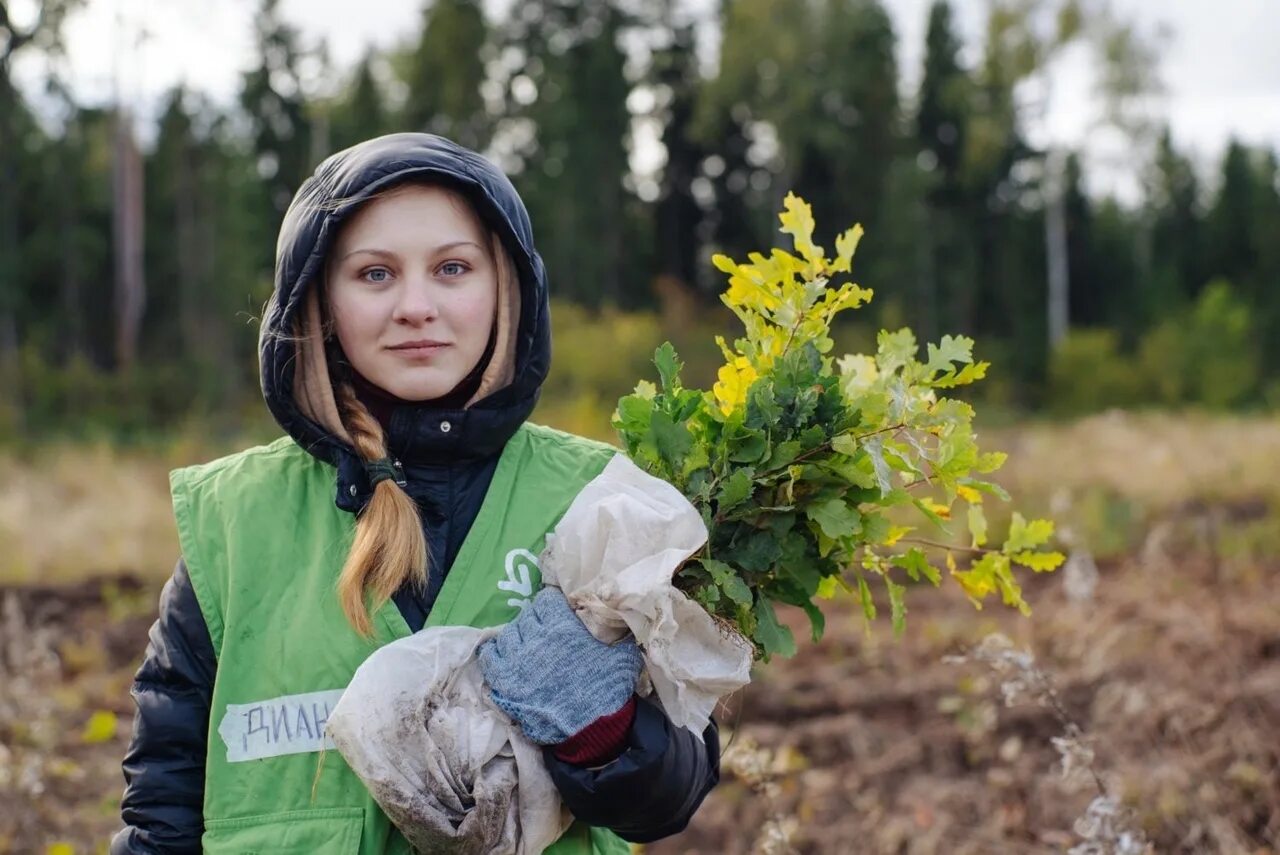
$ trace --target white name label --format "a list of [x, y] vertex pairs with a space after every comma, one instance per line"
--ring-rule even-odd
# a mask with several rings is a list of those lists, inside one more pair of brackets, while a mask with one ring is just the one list
[[241, 762], [290, 754], [314, 752], [337, 748], [325, 730], [331, 710], [335, 707], [344, 690], [338, 689], [279, 697], [247, 704], [228, 704], [217, 731], [227, 747], [227, 762]]

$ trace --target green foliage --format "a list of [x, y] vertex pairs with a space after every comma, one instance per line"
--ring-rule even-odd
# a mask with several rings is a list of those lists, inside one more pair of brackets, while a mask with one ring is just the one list
[[329, 126], [330, 142], [334, 150], [345, 149], [373, 136], [388, 132], [394, 128], [399, 129], [389, 119], [385, 98], [375, 72], [377, 56], [371, 52], [365, 55], [356, 66], [344, 91], [328, 110], [327, 119]]
[[943, 0], [935, 0], [929, 11], [923, 74], [916, 117], [917, 138], [921, 148], [933, 153], [943, 173], [943, 193], [953, 193], [963, 151], [971, 83], [961, 66], [959, 57], [963, 47], [954, 27], [951, 5]]
[[[466, 0], [441, 0], [423, 8], [422, 27], [389, 52], [371, 51], [347, 69], [325, 66], [324, 54], [281, 18], [278, 0], [255, 0], [254, 51], [234, 104], [215, 104], [199, 92], [174, 92], [145, 153], [145, 322], [139, 334], [139, 376], [103, 380], [103, 390], [173, 388], [172, 392], [91, 395], [95, 422], [120, 418], [113, 430], [170, 429], [213, 412], [262, 412], [254, 372], [256, 320], [269, 293], [278, 214], [319, 157], [385, 130], [423, 128], [444, 133], [496, 159], [521, 189], [556, 297], [592, 308], [667, 306], [661, 319], [587, 315], [561, 302], [556, 306], [556, 365], [538, 416], [597, 437], [608, 432], [606, 412], [641, 369], [639, 356], [666, 332], [678, 347], [689, 387], [710, 388], [722, 363], [707, 327], [721, 322], [700, 299], [716, 289], [716, 271], [703, 261], [714, 249], [738, 258], [772, 242], [774, 209], [784, 187], [810, 200], [820, 222], [865, 222], [878, 239], [859, 254], [859, 276], [888, 286], [869, 311], [837, 315], [821, 355], [876, 351], [875, 330], [909, 327], [936, 346], [943, 331], [962, 331], [1005, 369], [973, 390], [989, 420], [996, 404], [1014, 410], [1046, 400], [1061, 414], [1142, 403], [1246, 407], [1280, 400], [1280, 240], [1280, 189], [1275, 152], [1238, 144], [1227, 147], [1216, 179], [1202, 182], [1167, 133], [1160, 141], [1141, 207], [1088, 197], [1076, 162], [1068, 159], [1066, 198], [1071, 320], [1084, 338], [1069, 341], [1051, 378], [1045, 328], [1043, 197], [1012, 91], [1071, 41], [1095, 43], [1105, 30], [1117, 36], [1099, 55], [1104, 85], [1114, 95], [1142, 80], [1142, 58], [1108, 16], [1081, 16], [1071, 0], [993, 3], [975, 40], [961, 40], [951, 2], [932, 2], [913, 123], [902, 114], [893, 28], [883, 2], [741, 0], [719, 5], [723, 37], [715, 75], [706, 78], [694, 44], [707, 19], [660, 4], [528, 2], [492, 16]], [[0, 62], [0, 390], [0, 420], [12, 434], [37, 438], [54, 422], [73, 432], [84, 426], [67, 393], [85, 370], [105, 378], [116, 373], [111, 194], [116, 125], [111, 109], [80, 105], [55, 73], [41, 92], [17, 90]], [[48, 0], [41, 17], [0, 26], [0, 53], [55, 68], [61, 26], [81, 0]], [[660, 136], [667, 161], [631, 171], [632, 134]], [[1216, 276], [1233, 282], [1232, 308], [1190, 309]], [[873, 455], [863, 478], [878, 486], [892, 469], [892, 455]], [[977, 379], [977, 365], [953, 362], [957, 379]], [[782, 405], [761, 398], [755, 411], [763, 418]], [[765, 450], [750, 436], [738, 456]], [[1093, 327], [1113, 331], [1113, 341], [1091, 337]], [[608, 340], [612, 323], [623, 333], [617, 348]], [[737, 367], [726, 384], [750, 384]]]
[[304, 53], [300, 44], [300, 30], [285, 22], [279, 11], [279, 0], [261, 0], [254, 19], [254, 32], [259, 64], [245, 73], [240, 94], [240, 104], [250, 124], [254, 153], [258, 159], [264, 198], [278, 216], [268, 221], [277, 226], [294, 193], [313, 168], [311, 146], [312, 134], [299, 68]]
[[633, 386], [636, 375], [647, 369], [654, 342], [660, 339], [661, 331], [657, 317], [647, 313], [626, 313], [607, 309], [597, 313], [572, 303], [554, 300], [551, 313], [554, 354], [554, 370], [544, 385], [544, 394], [560, 397], [592, 392], [607, 400], [614, 400]]
[[256, 416], [259, 422], [264, 415], [259, 402], [246, 402], [238, 407], [226, 388], [230, 386], [250, 387], [252, 366], [247, 360], [235, 367], [192, 364], [182, 360], [172, 360], [130, 374], [101, 370], [78, 356], [59, 367], [42, 360], [34, 346], [23, 349], [21, 366], [27, 387], [22, 418], [26, 432], [45, 440], [107, 438], [114, 442], [143, 441], [165, 434], [188, 423], [199, 425], [200, 432], [207, 436], [240, 430]]
[[623, 189], [628, 170], [627, 138], [631, 119], [626, 103], [630, 88], [625, 72], [626, 58], [618, 42], [626, 14], [615, 3], [596, 0], [574, 3], [527, 0], [506, 24], [503, 44], [524, 59], [508, 78], [508, 117], [537, 128], [513, 154], [520, 164], [513, 180], [528, 208], [548, 270], [553, 295], [591, 307], [644, 305], [645, 279], [635, 276], [643, 242], [632, 197]]
[[1129, 405], [1142, 400], [1144, 390], [1141, 376], [1134, 359], [1121, 354], [1119, 338], [1115, 331], [1106, 329], [1073, 330], [1060, 344], [1051, 357], [1047, 406], [1051, 411], [1061, 414], [1073, 414]]
[[[720, 251], [744, 252], [769, 240], [777, 199], [788, 189], [808, 200], [822, 222], [859, 220], [880, 231], [892, 162], [899, 151], [898, 134], [901, 121], [898, 87], [888, 82], [898, 79], [893, 25], [884, 4], [876, 0], [858, 3], [798, 0], [741, 0], [721, 6], [722, 41], [718, 75], [704, 85], [697, 101], [692, 130], [694, 137], [727, 163], [717, 189], [721, 233], [715, 243]], [[774, 153], [754, 144], [766, 123], [780, 150]], [[873, 247], [864, 262], [889, 254], [887, 244]]]
[[848, 272], [862, 230], [855, 226], [838, 237], [833, 260], [812, 240], [815, 225], [809, 205], [789, 193], [780, 221], [796, 252], [774, 248], [769, 256], [751, 252], [748, 264], [717, 256], [713, 262], [730, 277], [723, 301], [741, 320], [746, 336], [720, 346], [726, 360], [711, 391], [686, 388], [681, 379], [682, 364], [669, 342], [658, 348], [654, 357], [660, 384], [644, 381], [619, 401], [613, 420], [627, 453], [643, 468], [680, 488], [701, 512], [710, 534], [705, 550], [678, 573], [675, 582], [713, 613], [749, 637], [761, 658], [794, 652], [794, 641], [774, 613], [775, 603], [801, 607], [809, 615], [815, 640], [826, 623], [814, 598], [830, 597], [837, 585], [857, 590], [868, 621], [876, 616], [869, 578], [879, 576], [889, 598], [892, 624], [900, 632], [905, 623], [904, 580], [942, 580], [920, 548], [899, 546], [913, 529], [889, 523], [889, 510], [914, 506], [927, 521], [944, 528], [957, 498], [969, 506], [977, 560], [961, 571], [947, 553], [949, 571], [976, 606], [990, 593], [999, 593], [1005, 604], [1028, 611], [1012, 572], [1014, 563], [1039, 571], [1056, 568], [1063, 556], [1039, 550], [1052, 534], [1052, 523], [1016, 516], [1000, 550], [982, 548], [987, 535], [981, 509], [984, 495], [1002, 491], [977, 476], [998, 469], [1004, 457], [979, 453], [972, 428], [973, 407], [939, 392], [983, 378], [989, 364], [974, 360], [972, 338], [951, 335], [927, 346], [923, 363], [912, 331], [880, 331], [877, 353], [833, 357], [830, 325], [836, 314], [868, 302], [872, 292], [852, 283], [832, 284], [837, 275]]
[[1140, 338], [1135, 356], [1123, 352], [1117, 332], [1105, 329], [1077, 330], [1068, 335], [1051, 359], [1048, 406], [1051, 411], [1064, 415], [1090, 412], [1108, 408], [1156, 404], [1169, 406], [1198, 405], [1221, 410], [1246, 404], [1259, 397], [1261, 373], [1260, 351], [1252, 309], [1226, 281], [1217, 280], [1205, 288], [1192, 306], [1169, 316]]
[[1246, 402], [1257, 393], [1260, 374], [1260, 356], [1251, 307], [1239, 297], [1228, 281], [1216, 280], [1208, 285], [1190, 309], [1164, 320], [1144, 337], [1140, 347], [1141, 367], [1161, 403], [1172, 405], [1194, 403], [1220, 409], [1236, 406]]
[[493, 128], [493, 119], [486, 110], [481, 91], [486, 76], [485, 60], [492, 52], [487, 24], [481, 6], [469, 0], [441, 0], [424, 6], [422, 32], [417, 44], [396, 63], [399, 78], [406, 88], [407, 98], [400, 115], [400, 128], [404, 130], [423, 130], [443, 135], [471, 148], [481, 149], [488, 144]]

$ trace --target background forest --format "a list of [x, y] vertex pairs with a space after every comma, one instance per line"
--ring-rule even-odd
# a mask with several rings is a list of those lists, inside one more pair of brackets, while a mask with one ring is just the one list
[[[324, 44], [306, 44], [272, 0], [261, 2], [254, 20], [256, 66], [243, 73], [237, 104], [220, 104], [191, 89], [174, 88], [153, 126], [121, 106], [82, 106], [56, 72], [61, 25], [79, 0], [47, 0], [39, 17], [21, 26], [0, 13], [0, 436], [34, 438], [55, 434], [139, 436], [198, 421], [203, 431], [260, 418], [255, 372], [256, 319], [270, 291], [275, 232], [293, 191], [324, 155], [373, 135], [406, 128], [435, 131], [486, 152], [509, 172], [527, 202], [558, 304], [558, 370], [547, 405], [602, 410], [591, 432], [601, 432], [613, 400], [633, 383], [661, 335], [710, 344], [703, 327], [725, 325], [711, 253], [742, 254], [774, 244], [780, 199], [791, 189], [812, 202], [822, 239], [858, 220], [868, 228], [854, 274], [878, 296], [846, 335], [849, 350], [868, 345], [878, 327], [910, 325], [927, 341], [946, 333], [969, 333], [996, 367], [981, 394], [1012, 409], [1072, 413], [1119, 405], [1270, 406], [1280, 400], [1280, 196], [1276, 152], [1230, 143], [1215, 171], [1194, 168], [1150, 106], [1159, 90], [1159, 38], [1080, 0], [990, 3], [982, 44], [962, 45], [947, 1], [931, 5], [917, 91], [902, 91], [891, 18], [877, 0], [737, 0], [694, 14], [671, 2], [533, 0], [514, 4], [497, 20], [467, 0], [439, 0], [423, 9], [420, 28], [393, 51], [367, 54], [354, 68], [333, 67]], [[1125, 141], [1120, 171], [1137, 190], [1127, 199], [1087, 192], [1084, 160], [1071, 150], [1031, 146], [1025, 131], [1053, 94], [1036, 82], [1067, 47], [1090, 51], [1100, 72], [1096, 114], [1079, 120]], [[41, 91], [18, 91], [10, 74], [14, 59], [30, 51], [53, 56]], [[595, 352], [601, 312], [615, 359], [587, 368], [573, 354]], [[709, 25], [721, 35], [716, 56], [699, 56], [698, 32]]]

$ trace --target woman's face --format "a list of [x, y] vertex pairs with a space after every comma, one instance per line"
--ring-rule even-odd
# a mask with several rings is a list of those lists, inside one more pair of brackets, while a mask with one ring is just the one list
[[331, 252], [327, 275], [329, 308], [339, 342], [352, 366], [367, 380], [403, 400], [424, 401], [447, 395], [476, 367], [486, 348], [495, 316], [497, 274], [482, 224], [462, 197], [436, 186], [408, 185], [367, 204], [345, 223]]

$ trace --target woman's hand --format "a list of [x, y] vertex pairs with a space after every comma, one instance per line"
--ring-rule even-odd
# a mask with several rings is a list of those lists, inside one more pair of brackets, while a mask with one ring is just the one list
[[532, 742], [542, 745], [562, 745], [599, 720], [611, 717], [630, 705], [644, 660], [638, 646], [630, 636], [611, 645], [598, 641], [578, 618], [559, 589], [550, 587], [541, 589], [530, 604], [496, 636], [479, 647], [479, 661], [494, 702], [510, 716]]

